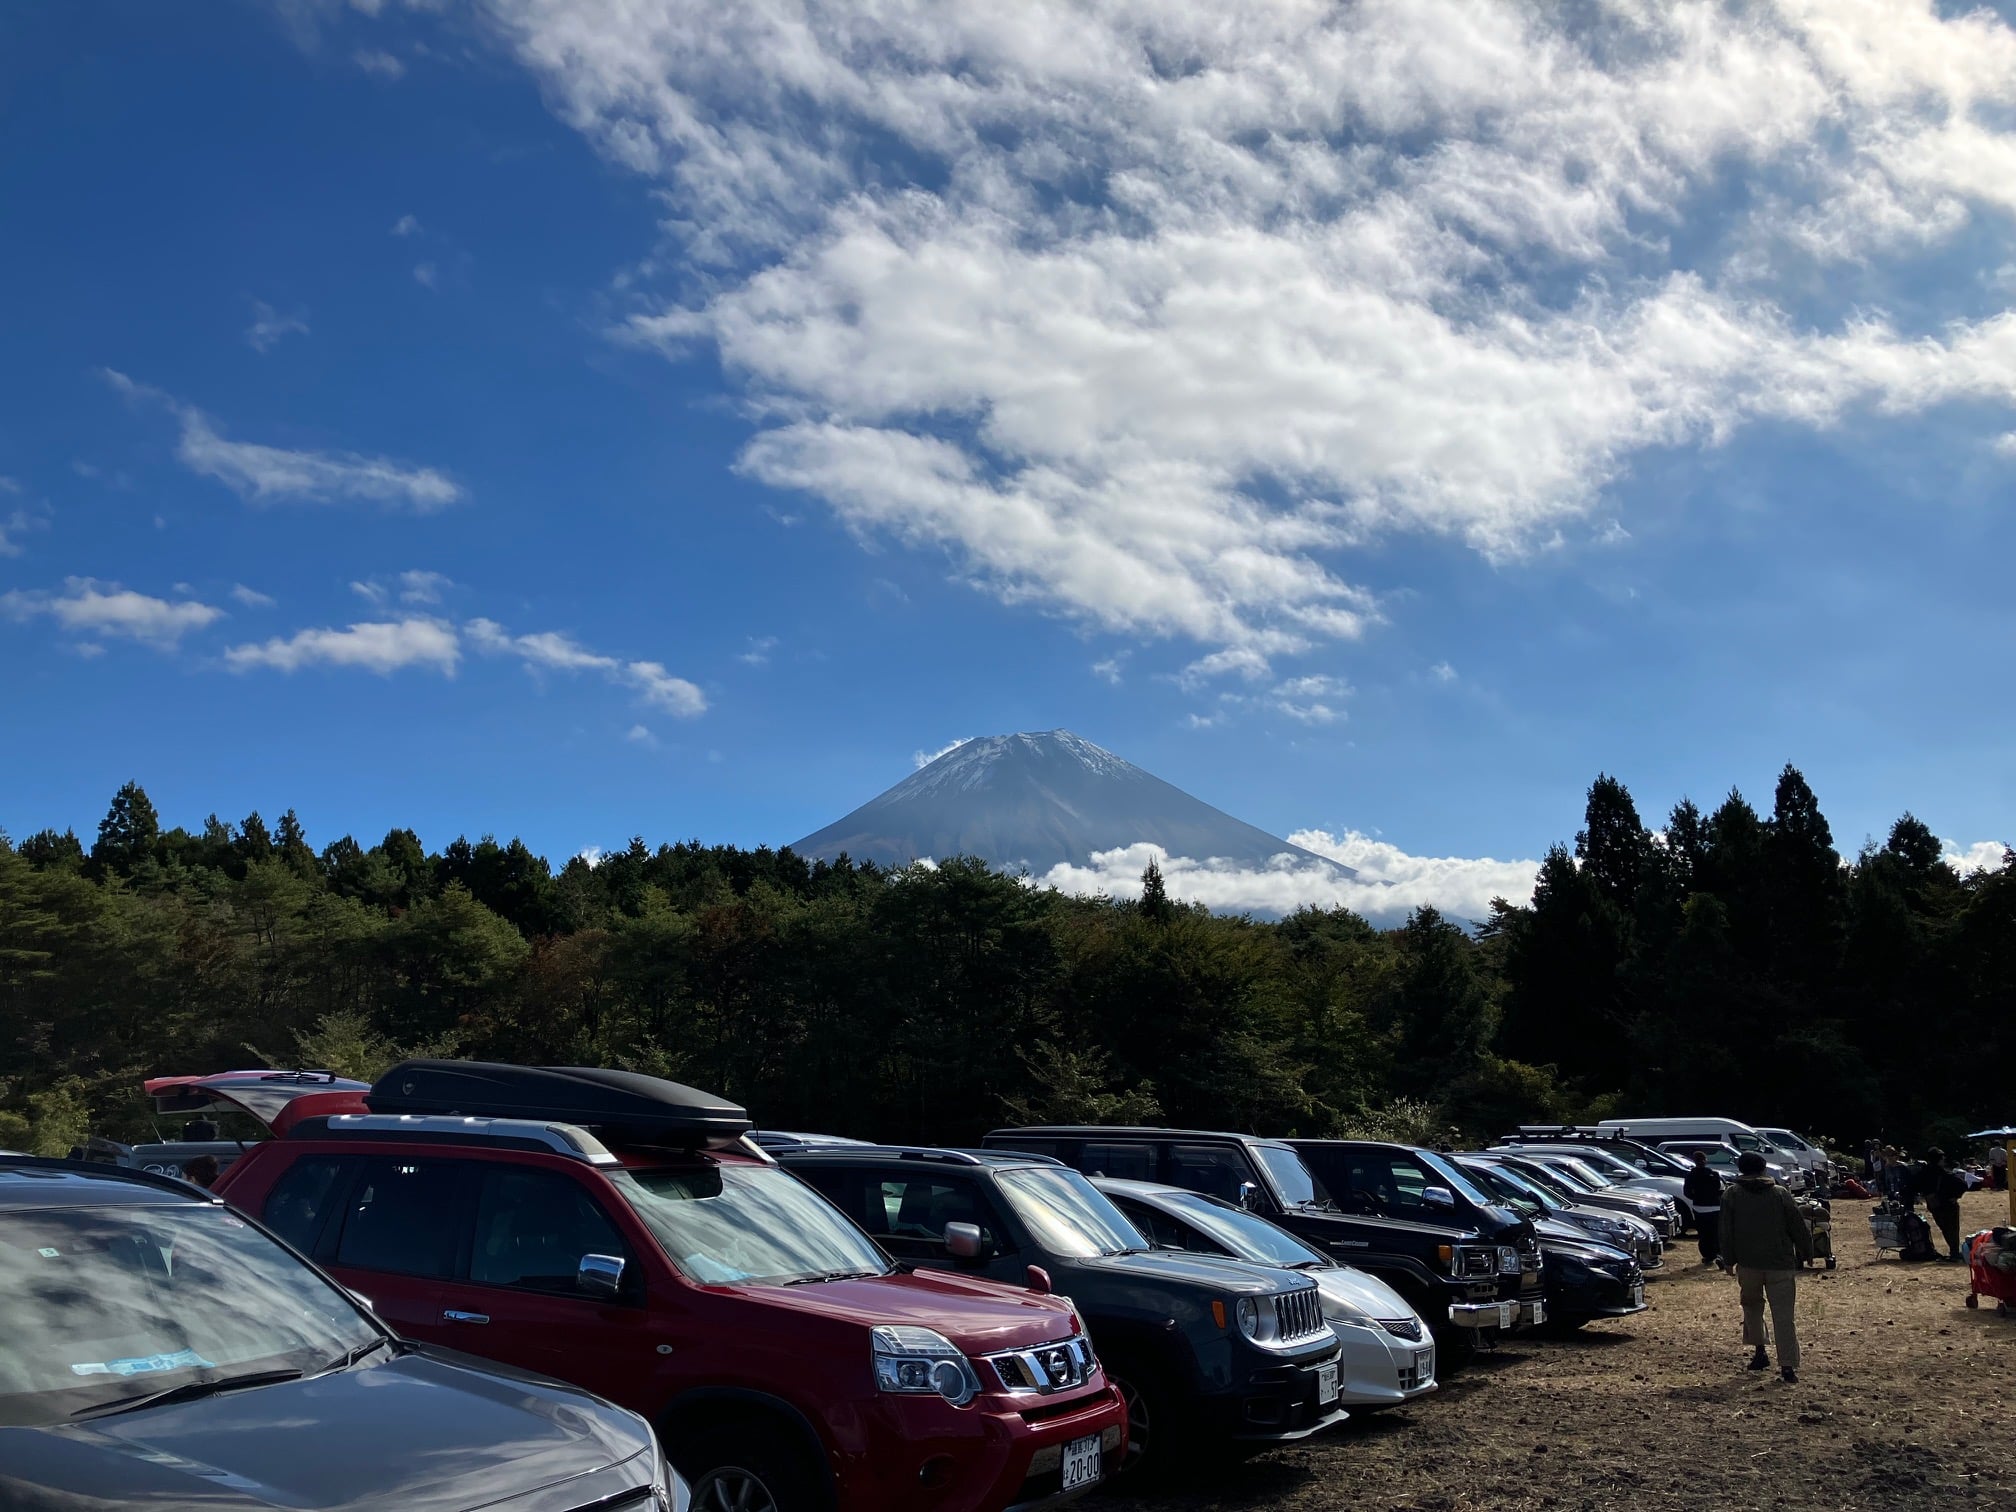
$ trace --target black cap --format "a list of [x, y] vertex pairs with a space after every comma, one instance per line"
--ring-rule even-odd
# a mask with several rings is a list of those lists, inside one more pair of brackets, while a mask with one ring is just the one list
[[1754, 1151], [1745, 1151], [1738, 1157], [1737, 1167], [1740, 1174], [1749, 1177], [1761, 1176], [1765, 1173], [1767, 1164], [1764, 1156]]

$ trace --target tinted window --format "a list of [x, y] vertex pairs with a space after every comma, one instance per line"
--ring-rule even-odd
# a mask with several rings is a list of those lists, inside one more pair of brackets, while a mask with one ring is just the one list
[[1139, 1142], [1087, 1141], [1082, 1144], [1076, 1166], [1087, 1174], [1117, 1179], [1146, 1181], [1155, 1179], [1155, 1146]]
[[334, 1261], [339, 1266], [433, 1278], [449, 1276], [455, 1244], [457, 1204], [464, 1175], [464, 1163], [429, 1159], [373, 1157], [363, 1162], [363, 1171], [352, 1189]]
[[494, 1165], [482, 1171], [469, 1265], [470, 1281], [570, 1294], [577, 1291], [577, 1273], [582, 1256], [593, 1254], [629, 1258], [623, 1240], [609, 1217], [579, 1183], [557, 1172]]
[[1230, 1253], [1203, 1235], [1193, 1231], [1174, 1218], [1154, 1208], [1130, 1199], [1116, 1198], [1114, 1203], [1122, 1212], [1157, 1248], [1206, 1253]]
[[1218, 1145], [1176, 1144], [1169, 1147], [1167, 1179], [1171, 1184], [1236, 1203], [1239, 1199], [1241, 1186], [1251, 1180], [1250, 1169], [1242, 1149]]
[[893, 1254], [911, 1259], [943, 1260], [949, 1255], [942, 1236], [947, 1225], [955, 1223], [973, 1224], [981, 1230], [983, 1242], [999, 1249], [1008, 1242], [987, 1193], [975, 1182], [938, 1172], [888, 1177], [876, 1170], [855, 1171], [811, 1167], [802, 1175]]
[[1332, 1197], [1344, 1211], [1419, 1219], [1448, 1219], [1450, 1209], [1429, 1207], [1421, 1196], [1428, 1187], [1454, 1188], [1451, 1179], [1406, 1151], [1344, 1149], [1311, 1154]]
[[297, 1161], [282, 1176], [268, 1196], [262, 1217], [267, 1226], [298, 1250], [311, 1255], [333, 1207], [341, 1199], [343, 1183], [338, 1179], [354, 1167], [355, 1162], [331, 1157], [315, 1157]]
[[1258, 1145], [1255, 1150], [1286, 1207], [1293, 1208], [1312, 1206], [1327, 1200], [1327, 1194], [1321, 1191], [1306, 1164], [1294, 1150], [1276, 1145]]

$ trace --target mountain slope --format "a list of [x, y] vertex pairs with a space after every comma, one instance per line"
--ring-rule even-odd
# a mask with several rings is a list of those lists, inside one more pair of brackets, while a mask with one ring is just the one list
[[1060, 863], [1085, 864], [1093, 853], [1146, 841], [1174, 855], [1262, 866], [1279, 854], [1332, 868], [1343, 878], [1355, 872], [1237, 819], [1066, 730], [978, 738], [960, 745], [838, 821], [796, 842], [792, 849], [811, 858], [831, 860], [844, 852], [856, 860], [897, 866], [922, 858], [976, 855], [997, 865], [1022, 866], [1038, 876]]

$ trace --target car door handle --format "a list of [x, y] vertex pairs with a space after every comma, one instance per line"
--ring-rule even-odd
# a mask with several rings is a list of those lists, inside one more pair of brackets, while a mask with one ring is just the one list
[[442, 1313], [443, 1321], [455, 1323], [478, 1324], [489, 1324], [490, 1318], [486, 1314], [450, 1309]]

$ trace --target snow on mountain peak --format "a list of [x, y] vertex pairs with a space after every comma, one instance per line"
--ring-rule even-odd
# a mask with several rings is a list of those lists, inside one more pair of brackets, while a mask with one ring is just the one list
[[1057, 730], [978, 737], [958, 741], [922, 766], [920, 770], [882, 796], [887, 800], [914, 798], [946, 791], [968, 791], [988, 785], [999, 769], [1010, 764], [1036, 768], [1048, 763], [1073, 763], [1100, 777], [1124, 778], [1140, 770], [1117, 755], [1069, 731]]

